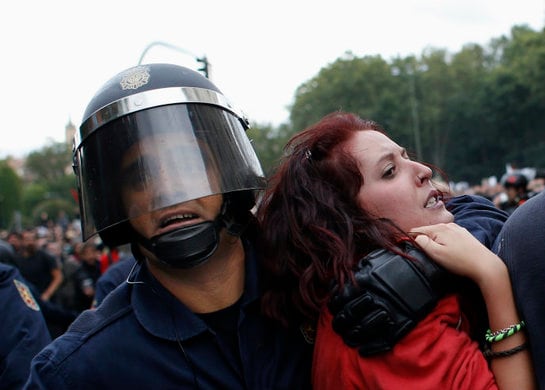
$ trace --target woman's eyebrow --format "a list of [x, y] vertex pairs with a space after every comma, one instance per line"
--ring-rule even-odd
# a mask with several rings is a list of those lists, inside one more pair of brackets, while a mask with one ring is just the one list
[[376, 161], [376, 164], [379, 164], [385, 161], [389, 161], [393, 159], [394, 159], [395, 155], [393, 152], [388, 152], [384, 154]]

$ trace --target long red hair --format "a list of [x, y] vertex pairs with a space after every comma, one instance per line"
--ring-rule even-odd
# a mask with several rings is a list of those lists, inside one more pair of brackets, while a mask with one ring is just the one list
[[259, 206], [257, 215], [262, 229], [262, 245], [264, 256], [265, 276], [267, 281], [262, 303], [265, 313], [286, 325], [297, 325], [303, 322], [316, 321], [321, 307], [327, 298], [333, 279], [342, 283], [351, 277], [351, 270], [356, 262], [371, 251], [378, 248], [394, 248], [403, 233], [389, 220], [377, 220], [359, 206], [356, 199], [365, 178], [361, 175], [357, 162], [342, 146], [359, 131], [375, 130], [385, 133], [380, 125], [370, 120], [365, 120], [352, 113], [336, 112], [324, 117], [318, 122], [292, 137], [285, 146], [285, 154], [275, 173], [271, 176], [269, 185]]

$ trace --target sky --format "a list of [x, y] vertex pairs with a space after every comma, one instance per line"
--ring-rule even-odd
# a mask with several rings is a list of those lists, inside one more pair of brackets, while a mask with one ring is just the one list
[[545, 0], [500, 1], [496, 0], [335, 0], [279, 0], [266, 2], [258, 0], [153, 0], [97, 0], [87, 1], [49, 0], [5, 1], [0, 8], [0, 93], [1, 99], [0, 160], [9, 156], [22, 157], [51, 143], [64, 141], [65, 127], [70, 121], [79, 128], [86, 105], [103, 84], [120, 71], [141, 63], [168, 62], [198, 69], [197, 57], [206, 56], [210, 64], [210, 78], [230, 100], [244, 112], [252, 122], [276, 126], [287, 121], [297, 87], [317, 75], [319, 71], [350, 51], [356, 56], [379, 55], [387, 61], [397, 56], [420, 55], [426, 48], [442, 48], [454, 53], [470, 42], [486, 46], [491, 39], [510, 34], [512, 26], [524, 24], [537, 31], [542, 29], [545, 21]]

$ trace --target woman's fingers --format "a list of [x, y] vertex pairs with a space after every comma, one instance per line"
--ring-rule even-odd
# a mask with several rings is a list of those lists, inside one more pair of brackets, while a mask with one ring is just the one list
[[450, 271], [457, 274], [474, 278], [478, 276], [482, 269], [482, 259], [489, 258], [492, 253], [477, 240], [465, 229], [453, 223], [417, 227], [410, 232], [416, 242], [426, 254]]

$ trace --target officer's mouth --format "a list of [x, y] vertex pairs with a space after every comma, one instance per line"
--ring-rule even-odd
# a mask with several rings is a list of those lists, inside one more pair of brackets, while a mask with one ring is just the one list
[[174, 213], [170, 213], [162, 217], [159, 223], [159, 227], [158, 234], [163, 234], [177, 229], [183, 227], [195, 224], [201, 222], [202, 218], [198, 215], [193, 213], [187, 212], [176, 212]]

